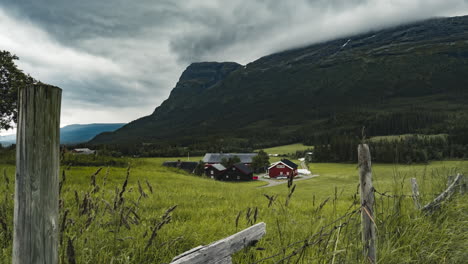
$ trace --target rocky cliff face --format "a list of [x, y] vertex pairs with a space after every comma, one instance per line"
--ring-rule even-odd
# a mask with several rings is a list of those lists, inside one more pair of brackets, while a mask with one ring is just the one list
[[[186, 139], [191, 142], [209, 141], [208, 137], [216, 136], [239, 140], [243, 142], [260, 142], [278, 138], [298, 141], [317, 133], [346, 133], [360, 129], [363, 125], [383, 128], [372, 130], [379, 134], [404, 133], [408, 132], [439, 133], [456, 116], [468, 110], [468, 79], [465, 74], [468, 70], [468, 16], [451, 18], [435, 19], [413, 24], [344, 38], [266, 56], [243, 67], [235, 63], [198, 63], [190, 65], [184, 73], [168, 99], [149, 116], [137, 120], [114, 132], [96, 137], [92, 144], [131, 142], [135, 143], [169, 141], [182, 142]], [[400, 116], [414, 116], [414, 120], [426, 120], [415, 126], [413, 120], [387, 127], [387, 120], [400, 120]], [[447, 118], [439, 117], [442, 112]]]
[[162, 103], [160, 107], [157, 107], [152, 115], [154, 118], [158, 118], [158, 116], [172, 111], [179, 107], [182, 107], [193, 99], [193, 97], [198, 95], [218, 84], [222, 81], [232, 72], [242, 67], [241, 65], [233, 62], [225, 62], [221, 63], [217, 62], [202, 62], [198, 63], [193, 63], [186, 68], [175, 87], [171, 92], [169, 98]]

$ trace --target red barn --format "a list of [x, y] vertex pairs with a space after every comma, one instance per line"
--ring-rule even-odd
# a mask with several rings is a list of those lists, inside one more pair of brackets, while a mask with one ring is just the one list
[[298, 165], [289, 160], [285, 159], [283, 159], [280, 161], [272, 164], [268, 169], [268, 173], [270, 178], [285, 177], [294, 177], [298, 175]]

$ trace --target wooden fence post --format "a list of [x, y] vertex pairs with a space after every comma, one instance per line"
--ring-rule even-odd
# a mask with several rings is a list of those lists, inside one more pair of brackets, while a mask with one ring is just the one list
[[421, 207], [419, 196], [419, 189], [416, 178], [411, 178], [411, 182], [412, 188], [413, 198], [415, 205], [416, 209], [418, 209], [418, 211]]
[[36, 84], [19, 88], [19, 116], [17, 132], [16, 163], [16, 175], [14, 215], [14, 230], [12, 264], [43, 263], [54, 264], [58, 263], [58, 234], [59, 192], [59, 135], [61, 96], [61, 89], [43, 84]]
[[374, 189], [372, 183], [371, 156], [369, 148], [367, 144], [360, 144], [358, 147], [358, 156], [360, 180], [361, 202], [362, 237], [363, 247], [363, 251], [365, 258], [371, 262], [369, 263], [376, 263], [376, 236], [375, 221], [373, 213], [374, 201]]

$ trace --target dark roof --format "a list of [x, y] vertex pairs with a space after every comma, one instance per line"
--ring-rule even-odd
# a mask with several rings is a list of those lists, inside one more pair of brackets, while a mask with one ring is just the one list
[[235, 156], [239, 157], [241, 163], [251, 163], [253, 157], [259, 155], [256, 153], [206, 153], [203, 159], [203, 162], [208, 163], [219, 163], [221, 162], [223, 158], [230, 159], [228, 158], [232, 158]]
[[253, 173], [253, 171], [250, 167], [245, 165], [246, 164], [241, 163], [237, 163], [232, 166], [235, 167], [242, 172], [247, 175]]
[[299, 166], [298, 165], [291, 161], [287, 159], [283, 159], [280, 161], [292, 168], [295, 169]]
[[212, 164], [205, 169], [210, 169], [208, 168], [212, 167], [218, 170], [219, 171], [223, 171], [227, 169], [222, 165], [220, 164]]

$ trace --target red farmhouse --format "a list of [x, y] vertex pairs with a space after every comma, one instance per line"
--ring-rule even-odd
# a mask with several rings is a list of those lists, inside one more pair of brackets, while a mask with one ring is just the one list
[[289, 178], [290, 176], [294, 177], [298, 175], [298, 165], [297, 165], [291, 161], [286, 159], [283, 159], [280, 161], [272, 164], [268, 169], [268, 173], [270, 178], [284, 177], [288, 177]]

